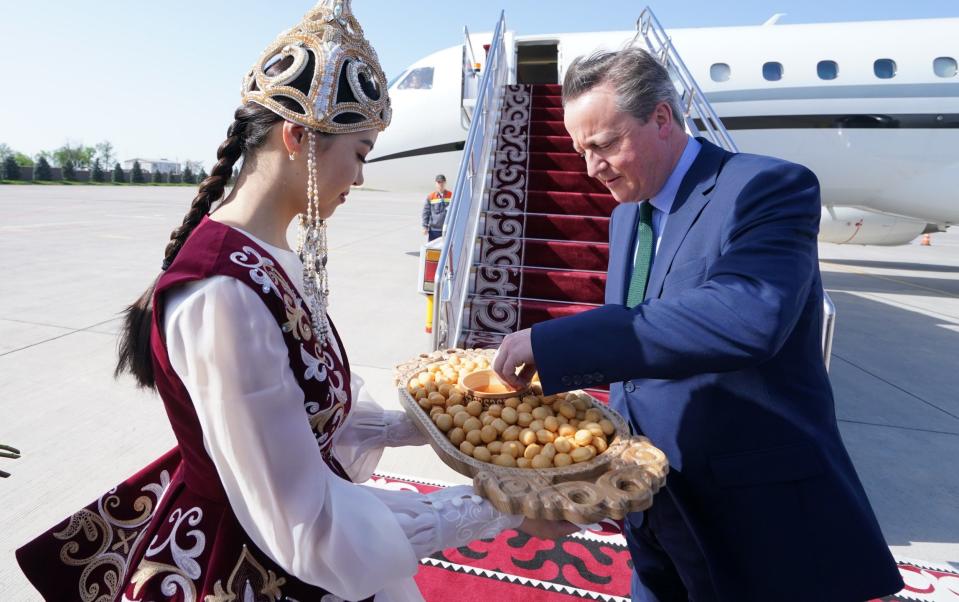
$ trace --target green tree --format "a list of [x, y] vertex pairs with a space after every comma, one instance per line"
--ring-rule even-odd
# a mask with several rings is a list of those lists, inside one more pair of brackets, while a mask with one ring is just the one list
[[197, 177], [197, 182], [202, 182], [209, 177], [207, 173], [204, 168], [201, 167], [199, 173]]
[[76, 170], [73, 161], [68, 160], [62, 164], [62, 178], [68, 181], [72, 181], [76, 180]]
[[15, 160], [19, 166], [24, 167], [29, 167], [34, 165], [34, 161], [27, 155], [20, 152], [16, 152], [12, 155]]
[[63, 146], [53, 151], [52, 155], [55, 162], [58, 166], [65, 168], [67, 163], [72, 163], [75, 169], [84, 169], [89, 167], [92, 163], [93, 157], [96, 151], [93, 147], [86, 147], [81, 145], [73, 146], [68, 142]]
[[152, 183], [164, 183], [164, 175], [162, 171], [155, 167], [152, 176]]
[[95, 145], [95, 158], [99, 160], [101, 164], [107, 166], [114, 161], [114, 149], [112, 145], [108, 140]]
[[9, 180], [19, 180], [21, 177], [20, 167], [16, 161], [13, 155], [8, 155], [3, 161], [3, 178]]
[[134, 183], [143, 183], [146, 181], [144, 173], [141, 166], [139, 162], [135, 160], [133, 164], [132, 171], [131, 181]]
[[4, 143], [0, 143], [0, 162], [5, 161], [7, 157], [14, 154], [14, 152], [8, 145]]
[[106, 175], [102, 167], [99, 159], [95, 159], [93, 164], [91, 176], [92, 181], [97, 182], [106, 182]]
[[125, 175], [120, 163], [116, 163], [113, 170], [112, 181], [115, 183], [125, 183], [126, 181]]
[[46, 156], [42, 153], [38, 157], [34, 177], [35, 180], [44, 181], [48, 181], [52, 180], [52, 173], [50, 164]]
[[188, 165], [184, 168], [182, 175], [182, 182], [188, 184], [195, 184], [196, 180], [195, 176], [188, 163]]

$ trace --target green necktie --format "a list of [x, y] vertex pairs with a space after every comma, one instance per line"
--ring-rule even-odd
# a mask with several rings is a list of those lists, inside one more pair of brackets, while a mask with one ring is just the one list
[[644, 301], [654, 248], [654, 237], [652, 225], [652, 218], [653, 208], [648, 200], [640, 203], [639, 210], [639, 219], [637, 229], [637, 245], [635, 255], [635, 260], [627, 295], [627, 307], [632, 308], [637, 306]]

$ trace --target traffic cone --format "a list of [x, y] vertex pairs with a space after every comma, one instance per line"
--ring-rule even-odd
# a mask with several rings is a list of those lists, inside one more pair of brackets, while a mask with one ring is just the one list
[[927, 233], [922, 236], [921, 242], [921, 246], [931, 246], [931, 238], [930, 234]]

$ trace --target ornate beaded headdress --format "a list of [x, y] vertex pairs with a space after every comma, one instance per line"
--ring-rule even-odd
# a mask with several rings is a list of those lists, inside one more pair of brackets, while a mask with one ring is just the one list
[[[390, 124], [391, 112], [386, 80], [375, 51], [364, 37], [362, 28], [352, 13], [350, 0], [322, 0], [295, 27], [281, 34], [267, 49], [243, 81], [242, 103], [254, 102], [267, 108], [289, 121], [307, 128], [308, 203], [306, 213], [300, 215], [300, 230], [297, 251], [303, 263], [304, 297], [309, 306], [317, 342], [321, 346], [330, 333], [327, 311], [329, 292], [326, 266], [328, 254], [325, 220], [319, 217], [318, 191], [316, 185], [315, 131], [331, 134], [340, 134], [374, 129], [382, 131]], [[298, 89], [311, 68], [308, 93]], [[299, 109], [288, 108], [291, 100]]]
[[[386, 79], [375, 51], [364, 37], [363, 29], [352, 13], [350, 0], [322, 0], [295, 27], [281, 34], [264, 52], [251, 71], [243, 78], [243, 104], [250, 101], [263, 105], [289, 121], [311, 129], [334, 134], [376, 129], [382, 131], [390, 124], [391, 112]], [[313, 72], [309, 90], [306, 94], [290, 85], [302, 75], [312, 65]], [[290, 62], [282, 72], [270, 76], [266, 70], [283, 61]], [[292, 110], [280, 102], [280, 98], [294, 100], [301, 110]], [[351, 96], [345, 94], [344, 86], [348, 86]]]

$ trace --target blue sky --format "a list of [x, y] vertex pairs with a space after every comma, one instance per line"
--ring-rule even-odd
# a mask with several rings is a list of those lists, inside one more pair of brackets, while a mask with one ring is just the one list
[[[8, 3], [0, 20], [0, 87], [0, 142], [31, 155], [70, 142], [92, 145], [104, 139], [113, 142], [121, 159], [140, 157], [200, 160], [210, 166], [238, 102], [241, 77], [278, 33], [294, 24], [311, 7], [311, 0], [173, 0], [160, 4], [131, 0], [97, 0], [93, 2], [41, 1]], [[608, 0], [590, 2], [513, 0], [495, 2], [354, 0], [354, 9], [379, 54], [389, 78], [423, 55], [461, 42], [464, 24], [474, 31], [491, 30], [501, 8], [506, 10], [508, 26], [522, 34], [632, 29], [644, 3]], [[958, 0], [804, 0], [688, 0], [654, 0], [650, 3], [665, 27], [679, 27], [759, 24], [775, 13], [787, 13], [782, 23], [790, 23], [959, 16]]]

